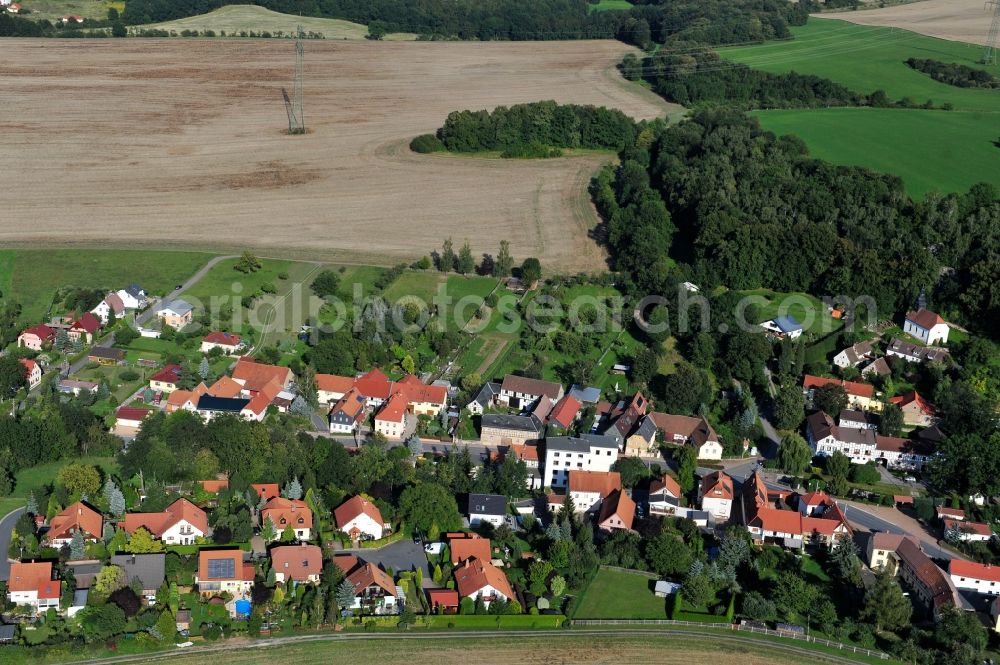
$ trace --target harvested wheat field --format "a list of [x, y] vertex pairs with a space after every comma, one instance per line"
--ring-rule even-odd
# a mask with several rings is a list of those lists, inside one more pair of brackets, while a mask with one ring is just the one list
[[451, 110], [551, 99], [616, 107], [637, 118], [653, 118], [671, 109], [651, 93], [621, 79], [613, 67], [628, 47], [613, 41], [521, 43], [450, 43], [306, 42], [305, 136], [289, 136], [281, 92], [292, 76], [293, 44], [284, 40], [4, 40], [5, 66], [0, 76], [5, 112], [0, 124], [0, 171], [8, 184], [0, 224], [0, 244], [24, 243], [180, 247], [230, 249], [251, 246], [282, 254], [341, 261], [386, 263], [427, 254], [449, 235], [459, 244], [468, 238], [474, 252], [495, 252], [501, 239], [509, 239], [515, 256], [537, 255], [550, 268], [581, 270], [601, 268], [604, 254], [587, 233], [597, 219], [585, 195], [589, 176], [611, 156], [590, 154], [530, 161], [413, 154], [407, 144], [413, 136], [437, 129]]
[[884, 8], [859, 11], [847, 11], [812, 15], [819, 18], [835, 18], [862, 25], [896, 27], [933, 37], [982, 45], [986, 43], [991, 19], [991, 11], [984, 8], [984, 0], [921, 0], [917, 2]]

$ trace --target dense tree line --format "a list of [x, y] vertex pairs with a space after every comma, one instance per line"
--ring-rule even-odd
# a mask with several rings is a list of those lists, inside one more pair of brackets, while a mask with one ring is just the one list
[[688, 106], [706, 102], [721, 103], [747, 109], [821, 107], [842, 106], [907, 107], [917, 105], [910, 100], [890, 101], [884, 91], [878, 90], [868, 95], [851, 90], [826, 78], [792, 72], [772, 73], [750, 68], [745, 64], [728, 61], [712, 50], [691, 42], [682, 42], [640, 60], [633, 54], [626, 55], [619, 67], [625, 77], [631, 80], [643, 79], [651, 85], [654, 91], [669, 101]]
[[1000, 267], [1000, 202], [994, 189], [983, 183], [965, 193], [931, 197], [916, 205], [906, 196], [899, 178], [857, 167], [836, 166], [810, 157], [800, 139], [790, 136], [778, 137], [762, 130], [756, 120], [732, 109], [703, 109], [681, 124], [657, 130], [655, 138], [623, 151], [621, 165], [600, 174], [591, 186], [594, 198], [607, 223], [609, 245], [616, 268], [627, 272], [634, 288], [643, 292], [671, 292], [669, 285], [687, 279], [706, 287], [725, 285], [732, 289], [773, 288], [777, 290], [874, 297], [881, 316], [907, 309], [921, 290], [936, 286], [937, 298], [963, 312], [965, 320], [987, 330], [1000, 311], [1000, 297], [993, 278]]
[[[560, 105], [553, 101], [544, 101], [536, 103], [497, 107], [494, 111], [458, 111], [450, 113], [443, 126], [438, 130], [437, 137], [447, 150], [458, 152], [502, 151], [504, 157], [551, 156], [553, 149], [566, 148], [607, 149], [619, 151], [634, 141], [638, 125], [621, 111], [594, 106]], [[419, 137], [423, 143], [430, 143], [429, 138]]]
[[1000, 80], [987, 71], [955, 63], [946, 63], [930, 59], [909, 58], [906, 63], [909, 67], [926, 74], [937, 81], [958, 87], [967, 88], [1000, 88]]

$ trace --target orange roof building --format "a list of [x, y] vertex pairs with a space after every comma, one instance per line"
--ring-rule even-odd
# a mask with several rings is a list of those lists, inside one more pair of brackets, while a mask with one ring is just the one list
[[125, 531], [131, 535], [140, 528], [146, 529], [150, 534], [168, 544], [173, 545], [194, 544], [199, 537], [204, 537], [209, 534], [208, 520], [205, 511], [195, 505], [187, 499], [181, 498], [169, 505], [163, 512], [153, 513], [127, 513], [122, 524]]
[[199, 553], [199, 564], [195, 582], [201, 595], [212, 596], [227, 592], [238, 598], [246, 597], [252, 588], [254, 576], [254, 565], [248, 562], [244, 563], [242, 550], [235, 548], [201, 549]]
[[46, 538], [53, 546], [58, 547], [70, 543], [76, 531], [82, 531], [86, 540], [99, 540], [103, 534], [103, 518], [100, 513], [83, 503], [79, 501], [72, 504], [52, 518]]
[[268, 385], [277, 385], [274, 396], [293, 381], [293, 374], [289, 368], [260, 363], [248, 357], [240, 357], [235, 366], [232, 373], [232, 378], [242, 386], [244, 391], [252, 397], [258, 393], [266, 390], [269, 392], [274, 389]]
[[463, 564], [454, 570], [454, 577], [459, 595], [463, 598], [481, 599], [487, 607], [496, 600], [505, 600], [513, 599], [514, 595], [508, 580], [503, 572], [487, 561], [476, 558], [466, 559]]
[[492, 551], [491, 540], [477, 536], [468, 538], [455, 538], [449, 539], [449, 547], [452, 565], [456, 565], [470, 558], [477, 558], [486, 561], [490, 561], [492, 557]]
[[634, 519], [636, 504], [631, 498], [621, 490], [615, 490], [602, 502], [597, 522], [599, 528], [609, 531], [622, 530], [630, 530]]
[[261, 510], [262, 525], [265, 520], [269, 520], [274, 524], [276, 532], [276, 538], [280, 538], [284, 530], [290, 527], [298, 540], [309, 540], [313, 523], [313, 513], [303, 501], [277, 497], [268, 501]]
[[335, 509], [334, 516], [338, 529], [346, 533], [354, 540], [363, 538], [377, 540], [383, 537], [385, 529], [385, 522], [378, 507], [366, 498], [357, 495], [352, 497]]
[[278, 582], [286, 582], [291, 580], [304, 583], [314, 583], [319, 581], [322, 571], [323, 565], [321, 548], [314, 545], [300, 544], [274, 547], [269, 552], [275, 576]]
[[16, 605], [26, 605], [34, 607], [38, 611], [58, 607], [61, 590], [61, 585], [60, 581], [52, 579], [53, 573], [52, 562], [11, 562], [7, 585], [8, 599]]

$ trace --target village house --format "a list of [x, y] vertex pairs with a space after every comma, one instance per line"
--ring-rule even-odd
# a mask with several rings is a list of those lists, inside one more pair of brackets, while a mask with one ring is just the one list
[[446, 534], [452, 565], [456, 566], [471, 558], [477, 558], [484, 561], [491, 561], [492, 555], [492, 545], [490, 539], [484, 538], [474, 533], [463, 533]]
[[407, 411], [407, 401], [402, 392], [395, 392], [384, 404], [379, 410], [374, 419], [374, 431], [391, 440], [397, 440], [402, 438], [406, 431]]
[[501, 389], [501, 384], [494, 382], [486, 382], [480, 389], [469, 403], [465, 407], [468, 411], [474, 415], [481, 415], [495, 404]]
[[25, 372], [25, 378], [29, 390], [32, 390], [38, 386], [42, 379], [42, 371], [39, 363], [31, 359], [21, 358], [19, 361]]
[[28, 328], [21, 332], [17, 340], [18, 346], [30, 349], [36, 351], [40, 351], [55, 340], [56, 335], [56, 331], [43, 323], [35, 326]]
[[542, 440], [543, 425], [535, 415], [526, 416], [492, 413], [488, 413], [481, 416], [481, 425], [480, 440], [483, 445], [490, 446], [511, 446], [535, 444]]
[[462, 598], [469, 598], [482, 601], [483, 605], [487, 608], [494, 602], [498, 600], [507, 601], [515, 597], [505, 574], [489, 562], [474, 557], [467, 560], [453, 571], [458, 594]]
[[12, 2], [6, 6], [6, 11], [12, 14], [18, 14], [23, 6], [16, 2]]
[[546, 440], [545, 448], [546, 452], [543, 487], [566, 487], [570, 471], [587, 471], [608, 472], [618, 459], [618, 441], [612, 437], [588, 434], [584, 434], [579, 437], [551, 437]]
[[908, 312], [904, 321], [903, 331], [908, 334], [918, 339], [926, 345], [930, 346], [936, 343], [947, 343], [949, 330], [948, 324], [938, 314], [924, 308], [914, 311]]
[[672, 514], [679, 505], [679, 499], [683, 495], [679, 484], [671, 475], [664, 474], [650, 482], [648, 500], [649, 509], [651, 514], [665, 515]]
[[961, 521], [966, 520], [966, 514], [964, 510], [952, 508], [944, 506], [936, 506], [935, 510], [936, 516], [939, 520], [949, 519]]
[[126, 310], [138, 310], [144, 308], [147, 303], [147, 293], [138, 285], [133, 283], [122, 289], [118, 290], [116, 294], [121, 301]]
[[283, 583], [295, 582], [302, 583], [318, 583], [322, 574], [323, 564], [322, 550], [319, 546], [304, 544], [279, 546], [270, 549], [269, 554], [271, 561], [271, 568], [275, 573], [276, 582]]
[[432, 614], [457, 614], [459, 610], [459, 605], [460, 599], [457, 591], [449, 589], [428, 589], [426, 592], [429, 606]]
[[61, 379], [57, 385], [57, 388], [60, 393], [78, 395], [82, 392], [88, 392], [96, 395], [99, 388], [98, 384], [94, 382], [84, 381], [69, 379]]
[[632, 528], [636, 507], [635, 502], [622, 489], [615, 489], [602, 501], [597, 520], [598, 528], [607, 531], [628, 530]]
[[793, 340], [799, 338], [803, 332], [803, 327], [792, 315], [783, 315], [767, 321], [762, 322], [760, 325], [768, 334], [772, 339], [789, 339]]
[[169, 302], [165, 303], [158, 306], [155, 311], [157, 318], [161, 321], [163, 325], [168, 326], [176, 330], [181, 330], [193, 321], [193, 306], [189, 303], [181, 299], [175, 299]]
[[226, 548], [222, 549], [200, 549], [199, 554], [199, 566], [194, 580], [201, 597], [209, 597], [229, 593], [234, 600], [247, 598], [252, 590], [255, 571], [252, 563], [244, 562], [243, 551], [237, 548]]
[[857, 427], [859, 417], [850, 411], [842, 411], [840, 425], [835, 425], [832, 418], [821, 410], [810, 415], [807, 419], [807, 439], [815, 455], [830, 456], [835, 452], [840, 452], [848, 457], [854, 464], [863, 464], [874, 461], [884, 465], [889, 468], [910, 469], [922, 469], [933, 454], [933, 448], [918, 440], [879, 435], [873, 427]]
[[960, 590], [972, 591], [980, 594], [996, 596], [1000, 594], [1000, 567], [976, 562], [957, 559], [951, 559], [949, 563], [948, 571], [953, 585]]
[[90, 312], [98, 317], [103, 325], [108, 325], [112, 312], [116, 319], [120, 319], [125, 313], [125, 307], [120, 297], [115, 293], [110, 293], [96, 306]]
[[[852, 532], [844, 515], [836, 503], [824, 495], [806, 498], [804, 503], [800, 502], [800, 509], [794, 511], [777, 506], [779, 502], [784, 503], [789, 497], [781, 493], [772, 493], [766, 486], [761, 475], [755, 471], [743, 485], [743, 512], [745, 523], [753, 541], [758, 544], [765, 543], [778, 544], [790, 549], [801, 549], [807, 545], [832, 546], [838, 539], [851, 536]], [[818, 499], [811, 504], [811, 499]]]
[[261, 510], [261, 524], [269, 520], [275, 525], [276, 539], [281, 538], [282, 534], [287, 528], [291, 528], [297, 540], [302, 541], [309, 540], [313, 523], [313, 513], [303, 501], [277, 497], [268, 501]]
[[900, 407], [903, 413], [903, 421], [905, 425], [913, 426], [928, 427], [936, 423], [935, 408], [921, 397], [918, 392], [914, 390], [904, 395], [891, 398], [890, 402]]
[[886, 357], [879, 357], [862, 367], [861, 374], [864, 377], [876, 376], [881, 377], [885, 377], [891, 375], [891, 369], [887, 362]]
[[53, 517], [50, 522], [49, 528], [45, 535], [45, 539], [50, 546], [57, 548], [70, 544], [74, 535], [78, 530], [82, 533], [85, 540], [92, 541], [100, 540], [103, 536], [103, 517], [100, 513], [82, 502], [77, 501], [64, 509]]
[[865, 559], [868, 566], [873, 570], [877, 571], [887, 566], [894, 571], [897, 561], [894, 555], [904, 536], [900, 534], [894, 534], [886, 532], [872, 532], [867, 539], [865, 553]]
[[365, 374], [355, 379], [353, 387], [366, 398], [369, 407], [374, 409], [382, 406], [393, 395], [393, 382], [379, 368], [374, 368]]
[[808, 405], [812, 405], [815, 389], [830, 384], [835, 384], [843, 387], [847, 395], [848, 403], [851, 408], [873, 411], [881, 411], [881, 402], [876, 398], [873, 385], [837, 379], [818, 377], [806, 374], [803, 380], [803, 390]]
[[52, 579], [53, 571], [51, 562], [14, 562], [10, 563], [9, 577], [7, 583], [7, 598], [9, 602], [17, 606], [27, 606], [32, 608], [33, 614], [38, 614], [52, 608], [58, 608], [61, 594], [61, 585], [60, 581]]
[[698, 459], [707, 460], [718, 460], [722, 458], [723, 448], [718, 436], [705, 417], [692, 417], [667, 414], [653, 411], [648, 415], [658, 431], [662, 433], [664, 443], [674, 445], [691, 445], [696, 449]]
[[554, 405], [548, 416], [548, 424], [550, 428], [557, 428], [564, 432], [570, 429], [579, 414], [582, 404], [574, 397], [570, 395], [563, 395]]
[[613, 406], [607, 402], [600, 402], [597, 407], [597, 429], [602, 435], [614, 437], [620, 446], [636, 428], [641, 420], [647, 413], [649, 403], [641, 393], [637, 392], [627, 400], [621, 400]]
[[871, 341], [862, 341], [842, 350], [832, 359], [835, 366], [842, 368], [851, 368], [856, 367], [872, 356], [873, 350]]
[[242, 347], [241, 336], [227, 332], [221, 332], [215, 331], [203, 337], [200, 347], [201, 353], [206, 354], [216, 348], [220, 348], [225, 355], [229, 355], [237, 353]]
[[75, 342], [79, 341], [82, 343], [89, 344], [93, 343], [94, 337], [100, 330], [102, 326], [100, 319], [91, 312], [87, 312], [74, 322], [67, 332], [67, 336], [70, 341]]
[[116, 348], [92, 346], [87, 353], [88, 361], [97, 363], [101, 365], [110, 366], [124, 364], [125, 360], [125, 351], [121, 349]]
[[988, 542], [993, 536], [992, 530], [988, 524], [981, 523], [964, 520], [958, 520], [947, 518], [942, 520], [945, 540], [956, 540], [964, 542]]
[[701, 510], [708, 512], [717, 522], [724, 522], [730, 518], [733, 498], [735, 494], [733, 479], [723, 471], [715, 471], [703, 477], [698, 486]]
[[317, 389], [317, 395], [319, 403], [323, 405], [333, 405], [345, 397], [347, 393], [351, 392], [354, 388], [355, 377], [351, 377], [328, 374], [316, 374], [315, 378]]
[[655, 422], [650, 415], [646, 415], [640, 420], [638, 425], [625, 441], [624, 452], [625, 456], [634, 456], [638, 457], [645, 456], [659, 453], [656, 440], [658, 430]]
[[874, 553], [884, 553], [884, 564], [873, 566], [871, 558], [868, 563], [874, 568], [886, 567], [894, 572], [901, 582], [911, 593], [911, 598], [916, 600], [937, 618], [941, 609], [946, 606], [963, 606], [958, 592], [950, 577], [929, 558], [911, 536], [900, 536], [897, 540], [889, 534], [874, 534], [882, 537], [880, 542], [876, 543]]
[[891, 342], [886, 351], [886, 356], [893, 356], [901, 358], [907, 362], [918, 364], [925, 362], [948, 362], [950, 355], [947, 349], [925, 346], [909, 343], [895, 337]]
[[386, 524], [377, 506], [364, 497], [358, 495], [349, 499], [335, 509], [334, 516], [337, 528], [348, 535], [353, 540], [379, 540], [384, 536], [387, 529]]
[[389, 574], [371, 563], [365, 562], [353, 554], [339, 554], [334, 556], [333, 562], [344, 572], [346, 580], [354, 587], [355, 597], [350, 610], [362, 609], [370, 614], [383, 615], [397, 613], [399, 604], [396, 598], [402, 599], [401, 589], [397, 587]]
[[352, 388], [333, 405], [328, 415], [330, 432], [341, 434], [353, 434], [358, 431], [366, 416], [366, 401], [364, 397]]
[[152, 390], [166, 393], [170, 393], [178, 389], [178, 382], [181, 376], [182, 370], [181, 366], [177, 364], [168, 364], [161, 370], [150, 377], [149, 385]]
[[495, 527], [499, 527], [504, 523], [506, 515], [506, 497], [502, 495], [490, 494], [482, 494], [470, 493], [468, 499], [468, 516], [470, 526], [476, 527], [488, 522]]
[[563, 396], [563, 388], [560, 384], [516, 375], [506, 375], [502, 383], [496, 401], [504, 406], [515, 409], [525, 409], [544, 396], [554, 401], [558, 401]]
[[127, 513], [121, 525], [130, 536], [142, 527], [155, 538], [162, 540], [166, 545], [188, 545], [197, 543], [197, 539], [207, 537], [210, 532], [206, 512], [186, 499], [181, 498], [170, 504], [164, 511], [156, 513]]
[[569, 473], [568, 494], [572, 499], [576, 512], [592, 512], [597, 510], [603, 500], [616, 490], [622, 490], [621, 478], [619, 472], [574, 470]]
[[142, 421], [152, 413], [152, 409], [136, 407], [120, 407], [116, 412], [116, 428], [126, 428], [136, 430], [141, 427]]
[[155, 595], [164, 583], [165, 575], [165, 553], [147, 553], [143, 554], [129, 553], [127, 554], [113, 555], [109, 560], [110, 565], [118, 566], [124, 570], [126, 579], [131, 581], [138, 579], [142, 589], [142, 593], [146, 598], [155, 600]]

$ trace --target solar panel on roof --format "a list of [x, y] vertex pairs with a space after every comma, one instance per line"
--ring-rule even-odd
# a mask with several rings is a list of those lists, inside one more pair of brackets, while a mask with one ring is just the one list
[[207, 571], [209, 579], [235, 579], [235, 560], [227, 558], [225, 559], [210, 559], [207, 563]]

